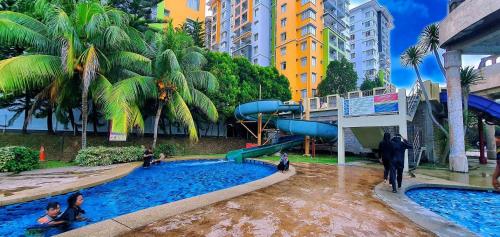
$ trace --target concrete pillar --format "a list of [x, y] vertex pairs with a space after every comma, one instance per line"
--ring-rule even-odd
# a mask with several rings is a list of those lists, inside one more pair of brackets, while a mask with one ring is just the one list
[[337, 148], [337, 152], [338, 164], [345, 164], [345, 137], [343, 125], [344, 113], [344, 99], [340, 98], [338, 106], [338, 118], [337, 123], [338, 129]]
[[[399, 133], [402, 137], [406, 139], [411, 143], [413, 142], [413, 139], [408, 137], [407, 120], [407, 110], [406, 91], [403, 89], [399, 89], [398, 94], [398, 102], [399, 120], [398, 118], [399, 123], [398, 127], [399, 129]], [[408, 150], [405, 152], [404, 161], [404, 171], [407, 172], [409, 171]]]
[[468, 162], [465, 153], [464, 131], [463, 124], [462, 93], [460, 78], [461, 56], [461, 52], [457, 50], [444, 52], [444, 65], [446, 72], [448, 100], [448, 117], [450, 141], [450, 170], [457, 172], [468, 172]]
[[486, 133], [487, 151], [487, 158], [490, 159], [495, 160], [496, 158], [496, 151], [497, 147], [496, 146], [495, 129], [495, 125], [486, 125]]

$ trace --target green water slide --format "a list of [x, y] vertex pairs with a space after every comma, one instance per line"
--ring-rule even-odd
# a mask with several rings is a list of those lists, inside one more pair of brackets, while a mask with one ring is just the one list
[[[226, 158], [229, 160], [234, 160], [240, 162], [245, 158], [251, 158], [268, 155], [300, 145], [304, 140], [304, 136], [308, 136], [333, 140], [337, 138], [337, 127], [336, 125], [324, 122], [280, 118], [277, 116], [273, 116], [270, 123], [280, 130], [292, 135], [286, 137], [280, 138], [277, 143], [261, 146], [236, 150], [227, 153]], [[247, 121], [257, 121], [257, 117], [259, 113], [262, 113], [266, 116], [276, 115], [282, 112], [302, 112], [302, 105], [289, 105], [277, 100], [261, 100], [243, 104], [237, 107], [234, 114], [235, 114], [236, 119]]]

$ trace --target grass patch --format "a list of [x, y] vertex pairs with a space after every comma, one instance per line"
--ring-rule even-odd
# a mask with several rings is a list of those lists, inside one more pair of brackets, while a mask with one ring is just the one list
[[63, 161], [53, 160], [47, 160], [49, 161], [41, 162], [40, 163], [40, 169], [58, 168], [65, 167], [74, 166], [78, 165], [76, 163]]
[[[288, 158], [291, 163], [308, 163], [329, 164], [337, 164], [338, 160], [336, 156], [328, 155], [317, 155], [316, 157], [312, 158], [297, 154], [289, 154]], [[279, 162], [280, 158], [281, 157], [275, 156], [266, 156], [265, 157], [261, 157], [257, 158], [260, 159], [270, 161]], [[346, 162], [352, 162], [362, 160], [364, 159], [360, 157], [349, 156], [346, 156]]]

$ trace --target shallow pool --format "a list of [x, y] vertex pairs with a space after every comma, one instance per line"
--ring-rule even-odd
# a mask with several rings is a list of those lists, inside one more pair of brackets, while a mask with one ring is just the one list
[[[83, 208], [86, 212], [85, 216], [91, 219], [89, 221], [76, 223], [68, 229], [72, 229], [150, 207], [172, 202], [253, 181], [269, 175], [275, 172], [275, 167], [263, 164], [246, 163], [240, 164], [223, 160], [201, 160], [195, 161], [169, 162], [147, 168], [138, 168], [123, 178], [91, 188], [80, 190], [84, 196]], [[44, 208], [49, 201], [56, 201], [61, 203], [62, 211], [66, 208], [66, 199], [70, 194], [66, 194], [27, 202], [0, 207], [0, 236], [51, 235], [64, 231], [56, 228], [48, 230], [26, 230], [31, 226], [36, 223], [36, 219], [44, 214]]]
[[500, 236], [500, 193], [457, 189], [435, 188], [416, 188], [406, 192], [407, 196], [417, 203], [425, 207], [447, 219], [452, 221], [476, 233], [481, 236]]

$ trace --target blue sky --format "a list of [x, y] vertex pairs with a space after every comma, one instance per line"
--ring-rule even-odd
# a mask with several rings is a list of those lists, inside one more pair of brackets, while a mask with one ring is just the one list
[[[416, 43], [420, 33], [425, 26], [432, 23], [441, 21], [447, 15], [447, 0], [379, 0], [380, 4], [388, 8], [394, 19], [394, 28], [391, 33], [391, 45], [392, 81], [396, 86], [409, 88], [417, 78], [413, 69], [405, 68], [400, 64], [399, 57], [404, 50]], [[433, 55], [429, 55], [425, 59], [420, 69], [424, 80], [430, 80], [441, 83], [445, 82]], [[467, 56], [463, 58], [463, 65], [472, 65], [477, 66], [480, 56]], [[367, 1], [368, 0], [351, 0], [351, 8], [355, 7]]]

